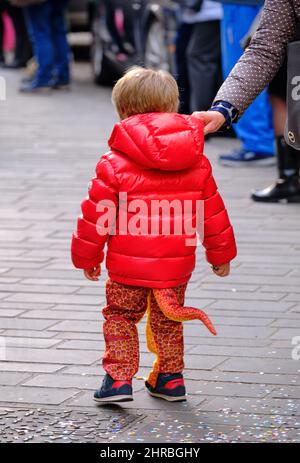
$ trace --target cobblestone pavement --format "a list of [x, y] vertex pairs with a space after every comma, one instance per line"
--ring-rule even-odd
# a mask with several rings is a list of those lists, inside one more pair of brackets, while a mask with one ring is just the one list
[[[292, 360], [292, 338], [300, 335], [300, 266], [299, 205], [261, 205], [252, 203], [249, 198], [250, 188], [266, 185], [275, 175], [275, 168], [220, 168], [216, 162], [217, 154], [233, 147], [237, 142], [218, 139], [207, 143], [206, 151], [215, 166], [215, 174], [225, 199], [236, 231], [239, 253], [229, 278], [219, 279], [213, 275], [199, 252], [199, 263], [188, 290], [188, 302], [206, 310], [214, 321], [219, 333], [217, 338], [210, 337], [202, 325], [195, 322], [185, 324], [186, 360], [185, 376], [189, 394], [187, 403], [171, 404], [148, 397], [139, 378], [134, 379], [135, 401], [117, 406], [97, 407], [92, 400], [92, 392], [100, 383], [102, 375], [100, 360], [103, 349], [100, 308], [104, 301], [105, 275], [97, 285], [84, 280], [81, 273], [71, 267], [69, 252], [70, 238], [76, 215], [98, 158], [106, 149], [106, 140], [116, 117], [110, 103], [110, 91], [93, 86], [87, 65], [81, 64], [75, 68], [77, 78], [72, 92], [48, 95], [20, 96], [16, 90], [20, 74], [9, 71], [2, 71], [7, 80], [7, 102], [0, 102], [0, 317], [0, 441], [115, 441], [119, 442], [300, 441], [300, 392], [299, 383], [300, 361]], [[145, 347], [144, 321], [140, 324], [141, 342], [141, 377], [146, 374], [153, 360]]]

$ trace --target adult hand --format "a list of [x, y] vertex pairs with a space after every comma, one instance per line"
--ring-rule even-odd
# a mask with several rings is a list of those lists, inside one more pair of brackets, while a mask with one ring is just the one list
[[203, 111], [199, 112], [195, 111], [192, 115], [193, 116], [200, 119], [204, 122], [204, 135], [218, 131], [224, 124], [226, 120], [222, 113], [221, 113], [217, 111]]

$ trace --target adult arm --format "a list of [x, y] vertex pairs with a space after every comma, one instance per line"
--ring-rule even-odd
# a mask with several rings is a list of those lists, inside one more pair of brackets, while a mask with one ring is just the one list
[[271, 81], [279, 69], [283, 61], [286, 51], [287, 44], [292, 40], [295, 34], [297, 19], [294, 6], [295, 0], [266, 0], [261, 20], [258, 29], [253, 38], [249, 46], [229, 75], [220, 89], [215, 99], [215, 103], [220, 101], [224, 101], [229, 103], [239, 111], [240, 117], [252, 102]]

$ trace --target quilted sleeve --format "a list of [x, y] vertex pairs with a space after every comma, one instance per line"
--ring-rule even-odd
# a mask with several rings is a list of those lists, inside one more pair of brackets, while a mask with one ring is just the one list
[[235, 258], [237, 253], [234, 233], [223, 201], [218, 191], [212, 172], [211, 166], [208, 160], [204, 157], [205, 166], [208, 170], [208, 175], [203, 194], [204, 203], [203, 218], [204, 225], [203, 230], [203, 241], [202, 243], [206, 251], [206, 258], [209, 263], [216, 266], [224, 264], [229, 262]]
[[240, 117], [251, 103], [258, 95], [271, 81], [279, 69], [286, 53], [287, 44], [292, 40], [295, 35], [297, 19], [295, 9], [296, 2], [292, 0], [266, 0], [261, 20], [258, 29], [245, 52], [239, 60], [221, 87], [214, 101], [223, 100], [229, 102], [238, 109]]
[[72, 261], [75, 267], [83, 269], [91, 268], [101, 263], [104, 258], [104, 246], [114, 226], [118, 207], [118, 187], [113, 168], [107, 158], [103, 157], [97, 165], [96, 170], [96, 176], [93, 177], [89, 185], [89, 192], [88, 197], [84, 199], [81, 205], [82, 213], [77, 222], [77, 229], [72, 236], [71, 251]]

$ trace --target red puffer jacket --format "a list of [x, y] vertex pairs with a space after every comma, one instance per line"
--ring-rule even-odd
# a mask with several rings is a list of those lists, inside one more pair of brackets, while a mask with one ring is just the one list
[[[195, 231], [183, 228], [180, 235], [175, 229], [175, 223], [183, 224], [187, 218], [194, 227], [196, 226], [196, 213], [204, 203], [202, 224], [203, 244], [205, 248], [208, 262], [214, 265], [224, 264], [232, 260], [236, 255], [236, 248], [234, 234], [223, 202], [217, 190], [209, 161], [203, 154], [203, 123], [193, 117], [170, 113], [149, 113], [134, 116], [122, 121], [115, 126], [109, 141], [110, 151], [102, 157], [96, 168], [96, 175], [90, 184], [89, 197], [82, 202], [82, 215], [78, 220], [77, 231], [73, 234], [72, 245], [72, 259], [75, 267], [84, 269], [91, 268], [101, 263], [104, 257], [103, 251], [106, 241], [108, 245], [106, 264], [110, 279], [124, 284], [158, 288], [173, 287], [188, 281], [195, 266]], [[170, 208], [170, 213], [166, 214], [156, 209], [151, 210], [152, 203], [167, 199], [169, 203], [175, 200], [184, 212]], [[105, 231], [104, 224], [99, 222], [108, 211], [113, 212], [115, 207], [118, 213], [114, 232], [110, 221], [110, 232]], [[142, 233], [126, 233], [121, 227], [121, 221], [127, 226], [145, 224]], [[127, 194], [127, 202], [121, 203], [119, 193]], [[167, 221], [170, 227], [170, 234], [161, 228]], [[152, 220], [159, 224], [155, 234], [151, 226]], [[106, 204], [106, 210], [96, 208], [99, 202]], [[141, 199], [145, 207], [138, 208]], [[194, 242], [187, 243], [187, 238], [192, 238]], [[187, 204], [191, 205], [189, 209], [183, 209]]]

